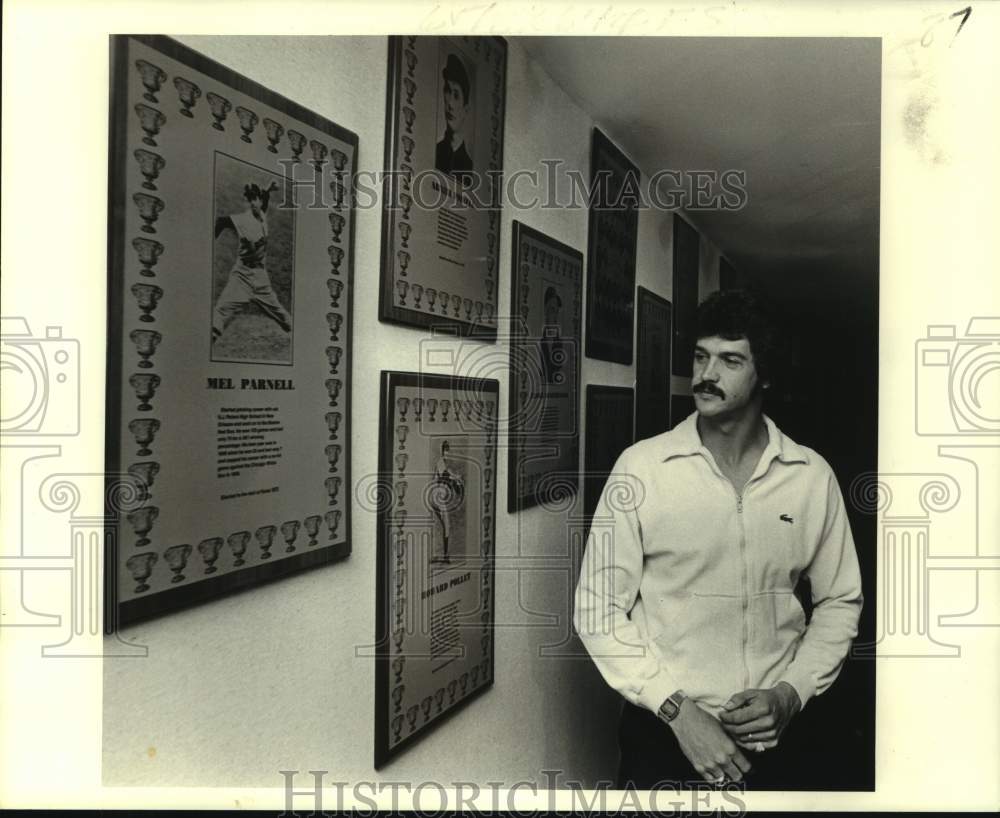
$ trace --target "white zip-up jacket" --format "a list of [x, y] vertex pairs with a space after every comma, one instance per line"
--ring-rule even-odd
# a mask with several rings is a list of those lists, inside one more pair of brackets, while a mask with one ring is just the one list
[[[575, 599], [574, 626], [605, 680], [631, 702], [656, 712], [665, 698], [680, 689], [716, 718], [731, 695], [747, 688], [770, 688], [784, 680], [794, 687], [803, 705], [835, 681], [856, 632], [862, 604], [861, 580], [856, 552], [838, 483], [828, 463], [814, 451], [789, 439], [765, 416], [769, 441], [741, 496], [722, 473], [698, 435], [695, 412], [673, 430], [635, 444], [621, 454], [605, 486], [593, 520]], [[814, 608], [809, 626], [793, 588], [804, 573], [810, 580]]]

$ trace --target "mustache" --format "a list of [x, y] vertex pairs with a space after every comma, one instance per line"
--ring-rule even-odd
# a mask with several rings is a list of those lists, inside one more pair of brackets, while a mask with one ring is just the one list
[[702, 382], [692, 388], [692, 393], [702, 393], [711, 394], [724, 399], [725, 395], [722, 389], [709, 382]]

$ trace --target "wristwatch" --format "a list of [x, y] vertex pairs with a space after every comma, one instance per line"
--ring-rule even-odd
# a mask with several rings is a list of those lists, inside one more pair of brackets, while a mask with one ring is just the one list
[[657, 715], [664, 722], [669, 723], [676, 718], [680, 710], [681, 705], [687, 697], [683, 690], [678, 690], [665, 699], [659, 708]]

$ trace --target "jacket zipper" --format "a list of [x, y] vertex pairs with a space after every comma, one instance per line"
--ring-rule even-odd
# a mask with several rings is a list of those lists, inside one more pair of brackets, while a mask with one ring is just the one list
[[749, 637], [748, 602], [749, 598], [748, 591], [748, 569], [746, 555], [746, 536], [743, 515], [743, 493], [736, 492], [737, 512], [740, 529], [741, 584], [742, 624], [741, 649], [741, 656], [743, 671], [743, 690], [749, 689], [750, 681], [750, 676], [747, 658], [747, 653]]

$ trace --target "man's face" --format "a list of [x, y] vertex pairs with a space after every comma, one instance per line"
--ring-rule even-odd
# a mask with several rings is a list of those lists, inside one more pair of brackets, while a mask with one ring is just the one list
[[444, 86], [444, 110], [446, 123], [449, 129], [456, 133], [460, 133], [467, 113], [467, 104], [461, 87], [456, 81], [446, 80]]
[[757, 395], [760, 384], [748, 339], [728, 340], [716, 336], [698, 339], [695, 349], [693, 367], [692, 390], [696, 408], [701, 416], [714, 418], [739, 415]]
[[249, 199], [249, 205], [254, 216], [259, 218], [263, 211], [263, 199], [259, 197], [253, 197]]

